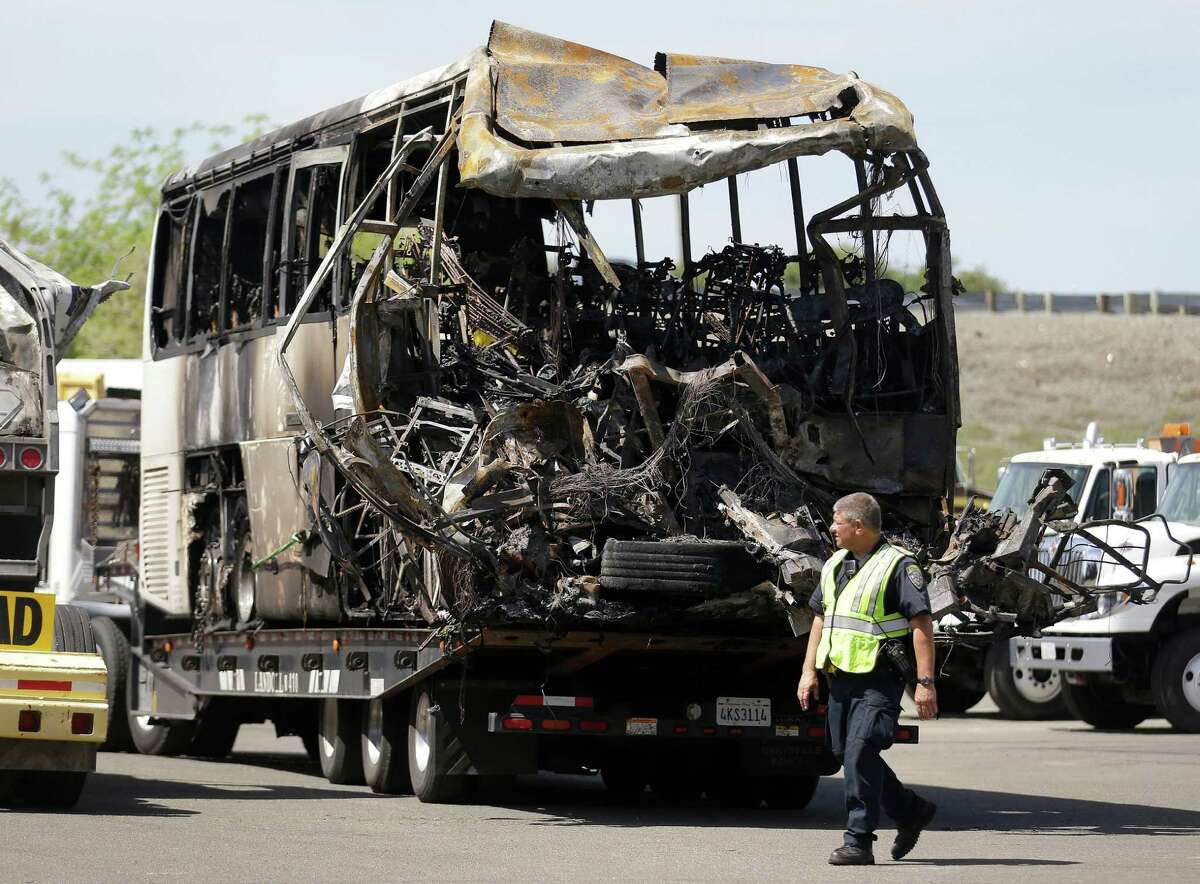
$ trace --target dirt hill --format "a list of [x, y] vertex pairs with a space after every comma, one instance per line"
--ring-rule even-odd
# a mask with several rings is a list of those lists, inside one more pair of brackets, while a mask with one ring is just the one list
[[1098, 314], [1072, 314], [959, 312], [956, 317], [961, 371], [962, 421], [958, 444], [976, 448], [976, 482], [981, 488], [994, 488], [997, 462], [1004, 456], [1039, 447], [1046, 436], [1073, 441], [1081, 439], [1088, 421], [1098, 420], [1103, 438], [1124, 443], [1159, 433], [1165, 421], [1188, 421], [1200, 433], [1200, 318], [1184, 316], [1117, 316]]

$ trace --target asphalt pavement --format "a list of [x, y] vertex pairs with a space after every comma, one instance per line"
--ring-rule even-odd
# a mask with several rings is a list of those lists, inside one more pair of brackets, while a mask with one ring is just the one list
[[895, 864], [886, 855], [894, 832], [881, 830], [876, 870], [829, 868], [825, 859], [840, 842], [843, 820], [840, 775], [824, 780], [806, 812], [734, 810], [699, 802], [682, 806], [665, 803], [649, 792], [639, 804], [614, 803], [596, 778], [546, 775], [521, 779], [513, 791], [482, 796], [470, 805], [423, 805], [411, 796], [379, 797], [364, 788], [329, 785], [295, 738], [275, 739], [269, 726], [245, 726], [230, 760], [219, 762], [104, 753], [76, 811], [63, 813], [9, 812], [0, 817], [5, 846], [0, 864], [1, 881], [357, 881], [361, 880], [646, 881], [820, 880], [959, 881], [1171, 881], [1200, 879], [1200, 736], [1175, 734], [1163, 720], [1150, 720], [1132, 732], [1098, 732], [1076, 721], [1008, 722], [983, 705], [971, 713], [926, 724], [919, 746], [895, 746], [886, 756], [903, 780], [941, 807], [934, 824], [908, 859]]

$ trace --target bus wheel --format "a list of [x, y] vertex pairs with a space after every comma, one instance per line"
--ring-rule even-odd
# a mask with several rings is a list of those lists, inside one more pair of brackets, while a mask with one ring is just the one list
[[411, 792], [406, 744], [407, 730], [405, 726], [407, 718], [404, 704], [396, 700], [373, 699], [363, 704], [361, 748], [363, 775], [367, 785], [376, 793], [387, 794], [402, 794]]
[[356, 701], [324, 698], [320, 708], [317, 732], [317, 748], [322, 771], [329, 782], [336, 784], [363, 785], [361, 754], [360, 710]]
[[459, 798], [466, 789], [466, 777], [449, 775], [446, 771], [449, 765], [448, 749], [453, 737], [450, 726], [428, 687], [418, 687], [413, 691], [410, 706], [407, 746], [409, 773], [414, 794], [424, 803], [447, 803]]
[[[191, 721], [153, 721], [149, 715], [135, 714], [134, 710], [139, 700], [139, 685], [134, 680], [134, 667], [130, 666], [125, 698], [126, 718], [131, 740], [138, 752], [149, 755], [164, 756], [179, 756], [188, 749], [195, 731], [195, 723]], [[137, 678], [153, 679], [144, 666], [138, 665]]]
[[99, 651], [105, 662], [107, 670], [108, 729], [106, 739], [100, 748], [104, 751], [117, 752], [135, 751], [125, 710], [126, 704], [127, 674], [130, 662], [130, 649], [128, 639], [114, 621], [106, 617], [96, 617], [90, 621]]
[[1027, 667], [1012, 668], [1008, 656], [1008, 640], [1002, 640], [991, 644], [985, 659], [985, 683], [989, 693], [1004, 717], [1016, 720], [1042, 720], [1061, 717], [1065, 710], [1061, 674], [1055, 671], [1031, 669]]
[[1152, 690], [1157, 708], [1177, 730], [1200, 734], [1200, 629], [1194, 628], [1178, 634], [1168, 640], [1155, 659], [1152, 675]]

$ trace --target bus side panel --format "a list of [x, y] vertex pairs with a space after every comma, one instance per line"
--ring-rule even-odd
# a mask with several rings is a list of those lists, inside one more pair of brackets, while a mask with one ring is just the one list
[[[242, 443], [241, 450], [245, 478], [250, 527], [251, 559], [259, 560], [286, 545], [296, 531], [307, 530], [310, 523], [304, 499], [296, 491], [298, 482], [297, 449], [291, 438]], [[296, 544], [276, 556], [269, 565], [255, 570], [255, 599], [259, 615], [272, 620], [315, 619], [336, 621], [341, 613], [337, 593], [332, 587], [328, 591], [312, 577], [324, 578], [329, 572], [330, 552], [320, 543], [308, 554], [303, 544]]]
[[183, 458], [178, 453], [143, 457], [141, 480], [140, 541], [141, 579], [139, 583], [139, 594], [143, 599], [169, 614], [186, 615], [191, 612], [187, 581], [188, 567], [185, 529], [183, 523]]

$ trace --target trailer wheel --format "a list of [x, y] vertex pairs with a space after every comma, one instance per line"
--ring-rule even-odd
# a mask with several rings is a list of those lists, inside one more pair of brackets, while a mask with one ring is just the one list
[[[152, 721], [149, 715], [134, 715], [134, 708], [138, 702], [139, 692], [132, 664], [127, 670], [129, 674], [126, 689], [126, 719], [131, 739], [137, 751], [142, 754], [160, 756], [179, 756], [188, 749], [195, 731], [195, 723], [191, 721]], [[136, 670], [150, 680], [154, 677], [140, 664]]]
[[1063, 697], [1070, 713], [1076, 718], [1098, 729], [1131, 729], [1146, 719], [1154, 711], [1153, 707], [1129, 703], [1124, 700], [1116, 686], [1089, 683], [1075, 684], [1063, 681]]
[[608, 759], [600, 768], [602, 781], [609, 792], [624, 799], [631, 799], [639, 796], [645, 791], [648, 779], [637, 757], [618, 756]]
[[1194, 628], [1177, 634], [1167, 641], [1155, 660], [1152, 673], [1152, 690], [1157, 708], [1177, 730], [1192, 733], [1200, 733], [1200, 629]]
[[792, 775], [767, 778], [763, 780], [763, 793], [767, 806], [772, 809], [785, 810], [803, 810], [811, 803], [820, 781], [820, 777], [816, 775]]
[[92, 618], [91, 624], [98, 649], [105, 662], [107, 670], [108, 729], [106, 739], [100, 747], [102, 751], [119, 752], [136, 751], [130, 733], [128, 720], [125, 714], [126, 704], [127, 675], [130, 662], [130, 648], [128, 640], [123, 632], [114, 621], [106, 617]]
[[317, 731], [318, 756], [324, 776], [333, 784], [363, 785], [361, 753], [360, 709], [355, 701], [324, 697], [320, 708]]
[[218, 699], [210, 701], [197, 718], [191, 743], [185, 753], [198, 758], [222, 759], [230, 755], [239, 732], [241, 723], [234, 711]]
[[387, 794], [403, 794], [411, 792], [412, 788], [409, 776], [406, 737], [407, 708], [397, 699], [388, 700], [374, 699], [362, 705], [362, 741], [361, 748], [363, 775], [367, 785], [376, 793]]
[[937, 688], [937, 703], [939, 711], [948, 714], [963, 714], [982, 700], [987, 693], [985, 689], [975, 689], [963, 684], [959, 684], [952, 680], [940, 681]]
[[466, 777], [447, 774], [448, 748], [453, 736], [451, 728], [428, 687], [418, 687], [413, 692], [411, 701], [407, 743], [408, 766], [413, 792], [424, 803], [444, 803], [456, 800], [466, 791]]
[[1022, 667], [1015, 669], [1009, 663], [1007, 639], [992, 643], [985, 659], [985, 683], [989, 693], [1004, 717], [1016, 720], [1043, 720], [1061, 717], [1066, 710], [1063, 694], [1063, 681], [1060, 672]]

